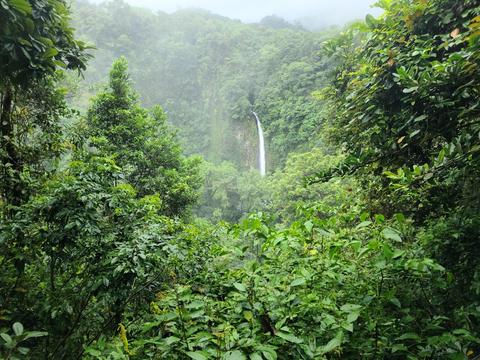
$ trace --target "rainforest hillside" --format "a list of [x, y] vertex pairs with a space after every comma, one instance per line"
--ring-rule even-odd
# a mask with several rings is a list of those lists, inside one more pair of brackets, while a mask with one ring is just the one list
[[99, 87], [94, 85], [105, 80], [113, 59], [123, 56], [129, 61], [131, 77], [145, 107], [160, 103], [168, 114], [169, 120], [179, 131], [179, 138], [187, 154], [201, 154], [211, 162], [231, 161], [240, 169], [256, 168], [257, 143], [255, 121], [250, 111], [257, 111], [264, 125], [267, 139], [268, 161], [270, 170], [283, 165], [288, 153], [299, 149], [306, 150], [316, 141], [312, 135], [318, 133], [321, 126], [316, 120], [322, 104], [312, 98], [311, 93], [325, 85], [326, 72], [333, 67], [329, 58], [320, 52], [321, 43], [334, 32], [311, 33], [274, 16], [267, 17], [257, 24], [246, 24], [199, 10], [184, 10], [169, 14], [160, 12], [155, 13], [117, 1], [96, 5], [77, 0], [73, 7], [73, 23], [77, 35], [95, 46], [94, 57], [85, 73], [86, 83], [80, 83], [76, 104], [82, 108], [88, 106], [88, 97]]

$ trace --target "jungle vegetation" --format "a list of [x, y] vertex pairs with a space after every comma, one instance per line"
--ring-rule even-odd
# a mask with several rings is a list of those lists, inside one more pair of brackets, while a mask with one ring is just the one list
[[[276, 17], [267, 17], [257, 24], [246, 24], [199, 10], [184, 10], [171, 14], [151, 12], [117, 1], [96, 5], [80, 0], [70, 6], [65, 0], [0, 0], [0, 358], [5, 359], [192, 359], [196, 360], [357, 359], [476, 359], [480, 354], [480, 112], [480, 5], [477, 0], [379, 0], [383, 13], [338, 29], [311, 32]], [[251, 110], [257, 111], [265, 127], [268, 158], [266, 178], [256, 171], [257, 135]]]

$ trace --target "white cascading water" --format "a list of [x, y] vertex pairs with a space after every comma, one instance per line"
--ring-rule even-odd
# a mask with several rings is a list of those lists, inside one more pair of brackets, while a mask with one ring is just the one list
[[261, 176], [265, 176], [266, 174], [266, 164], [265, 151], [264, 136], [260, 121], [257, 114], [256, 113], [252, 111], [252, 112], [255, 117], [258, 131], [259, 139], [259, 169]]

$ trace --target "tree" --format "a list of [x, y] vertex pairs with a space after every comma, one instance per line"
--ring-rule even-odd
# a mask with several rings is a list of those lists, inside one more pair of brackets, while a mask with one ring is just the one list
[[90, 142], [98, 151], [114, 158], [118, 165], [122, 167], [126, 174], [126, 180], [136, 188], [139, 197], [150, 195], [159, 194], [163, 205], [163, 213], [170, 215], [182, 215], [197, 198], [197, 189], [199, 185], [197, 167], [199, 163], [198, 158], [186, 158], [182, 156], [182, 148], [177, 144], [175, 133], [171, 130], [166, 121], [166, 115], [160, 106], [155, 106], [150, 112], [139, 105], [138, 96], [132, 88], [127, 69], [127, 62], [125, 58], [121, 58], [112, 65], [108, 89], [96, 97], [87, 115], [87, 131], [90, 136]]
[[[73, 30], [68, 24], [69, 18], [65, 1], [61, 0], [42, 1], [38, 0], [2, 0], [0, 8], [0, 96], [1, 100], [0, 115], [0, 150], [1, 182], [0, 197], [10, 204], [18, 205], [23, 197], [21, 183], [25, 184], [23, 173], [29, 164], [38, 164], [44, 157], [45, 153], [58, 145], [58, 131], [54, 130], [62, 108], [61, 101], [53, 86], [52, 78], [57, 68], [84, 70], [87, 57], [85, 44], [74, 39]], [[42, 149], [33, 153], [25, 152], [24, 146], [27, 137], [30, 142], [40, 138], [43, 143]], [[50, 137], [44, 135], [48, 132]]]
[[355, 198], [352, 188], [357, 184], [351, 179], [337, 179], [328, 183], [314, 184], [306, 186], [305, 179], [323, 169], [328, 168], [339, 162], [340, 156], [327, 155], [325, 152], [318, 148], [314, 148], [310, 151], [305, 153], [290, 153], [287, 159], [286, 164], [283, 170], [278, 170], [267, 179], [271, 202], [269, 210], [275, 213], [282, 222], [288, 223], [294, 221], [300, 210], [321, 203], [323, 207], [346, 206], [354, 202]]
[[345, 162], [335, 169], [334, 173], [354, 173], [364, 188], [368, 209], [390, 217], [399, 211], [412, 217], [417, 227], [421, 250], [438, 260], [452, 275], [448, 291], [440, 292], [435, 306], [443, 307], [445, 316], [450, 316], [461, 325], [468, 320], [466, 316], [478, 319], [480, 272], [477, 247], [480, 234], [480, 193], [477, 184], [480, 173], [480, 109], [478, 80], [480, 76], [480, 22], [478, 1], [437, 0], [433, 1], [380, 1], [386, 12], [379, 20], [368, 15], [366, 23], [368, 35], [363, 41], [351, 43], [347, 54], [345, 43], [336, 41], [343, 59], [331, 87], [324, 93], [330, 100], [331, 137], [336, 145], [343, 148], [348, 155]]
[[[367, 188], [385, 193], [376, 205], [386, 211], [414, 211], [419, 221], [434, 213], [440, 214], [444, 209], [454, 207], [464, 182], [458, 170], [467, 168], [478, 169], [479, 107], [477, 82], [480, 72], [475, 63], [479, 58], [478, 14], [478, 1], [441, 1], [423, 2], [413, 5], [399, 2], [382, 2], [386, 11], [386, 18], [380, 21], [367, 16], [371, 37], [357, 48], [352, 44], [349, 57], [340, 68], [334, 81], [327, 94], [330, 98], [331, 111], [328, 117], [333, 125], [332, 137], [337, 146], [342, 146], [352, 158], [358, 158], [358, 165], [353, 169], [384, 177], [374, 186], [366, 181]], [[390, 194], [390, 179], [405, 184], [412, 180], [415, 187], [427, 184], [429, 196], [421, 198], [399, 197], [399, 191]], [[442, 180], [451, 175], [458, 178], [446, 182]]]
[[33, 353], [43, 353], [46, 359], [65, 359], [79, 356], [83, 351], [83, 345], [95, 340], [102, 334], [115, 332], [126, 308], [141, 308], [147, 306], [148, 288], [156, 288], [164, 275], [162, 270], [168, 261], [170, 252], [175, 250], [175, 244], [167, 244], [177, 226], [175, 222], [157, 214], [162, 201], [156, 196], [138, 198], [132, 186], [123, 182], [124, 174], [112, 159], [93, 156], [84, 161], [74, 161], [63, 171], [43, 183], [38, 193], [19, 207], [14, 217], [0, 224], [2, 275], [0, 279], [0, 299], [3, 319], [19, 321], [32, 329], [41, 329], [48, 332], [48, 337], [29, 344], [34, 347]]
[[275, 29], [293, 29], [302, 30], [302, 27], [298, 25], [295, 25], [280, 17], [275, 15], [270, 15], [261, 19], [260, 23], [262, 26], [269, 27]]

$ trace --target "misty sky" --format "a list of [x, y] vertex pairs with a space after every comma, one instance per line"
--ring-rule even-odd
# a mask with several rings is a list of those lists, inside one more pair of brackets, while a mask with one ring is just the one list
[[302, 18], [316, 18], [326, 25], [343, 24], [349, 21], [360, 18], [364, 18], [367, 13], [378, 14], [378, 10], [370, 7], [376, 0], [125, 0], [130, 4], [143, 7], [147, 7], [151, 9], [172, 12], [184, 8], [194, 7], [208, 10], [214, 13], [241, 20], [245, 22], [256, 22], [265, 16], [274, 14], [291, 21]]

